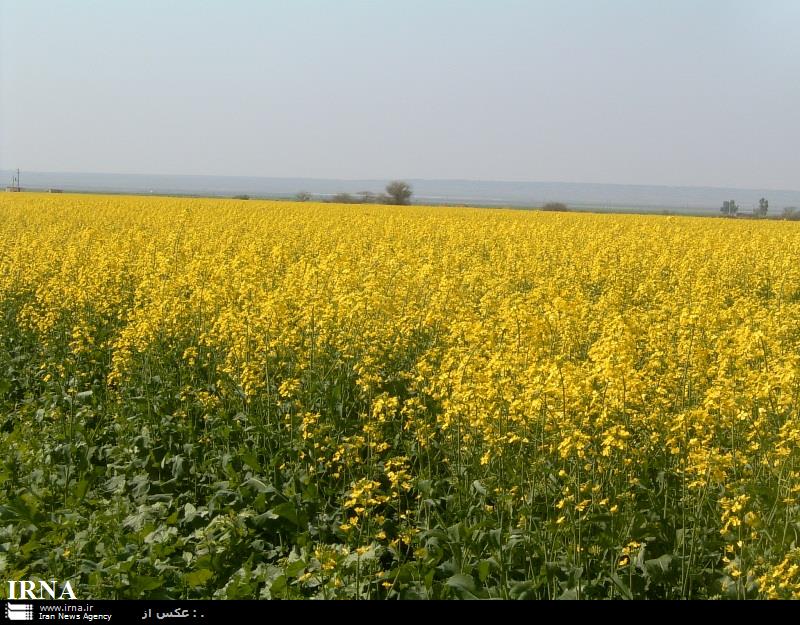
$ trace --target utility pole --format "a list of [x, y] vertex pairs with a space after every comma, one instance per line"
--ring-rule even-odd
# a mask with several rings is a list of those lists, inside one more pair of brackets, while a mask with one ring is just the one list
[[12, 179], [11, 186], [6, 187], [6, 191], [17, 192], [21, 191], [19, 180], [20, 176], [19, 168], [14, 175], [12, 171]]

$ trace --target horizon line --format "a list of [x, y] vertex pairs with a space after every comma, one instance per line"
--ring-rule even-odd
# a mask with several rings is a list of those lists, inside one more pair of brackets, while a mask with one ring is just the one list
[[[297, 180], [341, 182], [372, 182], [381, 183], [394, 180], [429, 182], [453, 182], [515, 184], [539, 184], [590, 185], [616, 187], [650, 187], [674, 189], [724, 189], [748, 191], [764, 191], [800, 193], [800, 189], [742, 186], [731, 186], [687, 184], [641, 183], [599, 182], [552, 180], [468, 178], [404, 177], [385, 177], [343, 178], [320, 176], [277, 176], [245, 174], [205, 174], [108, 172], [86, 171], [51, 171], [30, 169], [26, 173], [35, 174], [111, 176], [162, 177], [211, 178], [283, 180]], [[18, 168], [0, 168], [3, 172], [16, 172]], [[20, 173], [25, 173], [23, 169], [19, 168]]]

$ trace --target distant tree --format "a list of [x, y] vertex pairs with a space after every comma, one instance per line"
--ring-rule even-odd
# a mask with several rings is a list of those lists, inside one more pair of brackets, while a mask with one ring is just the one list
[[338, 193], [332, 197], [331, 202], [336, 203], [349, 204], [358, 203], [358, 200], [348, 193]]
[[364, 191], [359, 193], [360, 199], [362, 203], [366, 203], [371, 204], [377, 203], [377, 198], [375, 194], [369, 191]]
[[249, 195], [243, 194], [239, 194], [241, 195], [237, 195], [233, 196], [233, 199], [242, 200], [248, 200], [250, 199]]
[[792, 220], [796, 220], [800, 219], [800, 211], [797, 207], [793, 206], [788, 206], [783, 208], [783, 219]]
[[758, 215], [764, 218], [767, 214], [769, 205], [768, 200], [762, 197], [759, 201]]
[[738, 212], [739, 207], [736, 204], [734, 200], [727, 200], [729, 201], [724, 201], [722, 206], [720, 210], [725, 215], [730, 217], [735, 216]]
[[295, 196], [295, 200], [299, 202], [307, 202], [311, 200], [312, 198], [312, 194], [306, 191], [299, 191]]
[[550, 202], [541, 207], [541, 211], [565, 212], [569, 210], [566, 204], [559, 202]]
[[403, 181], [396, 181], [389, 182], [386, 187], [386, 192], [392, 204], [401, 205], [405, 205], [410, 204], [410, 200], [413, 191], [410, 185]]

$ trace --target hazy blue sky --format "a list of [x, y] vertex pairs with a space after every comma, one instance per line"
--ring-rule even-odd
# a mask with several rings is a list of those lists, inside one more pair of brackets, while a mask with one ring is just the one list
[[553, 0], [548, 2], [503, 0], [291, 1], [0, 0], [0, 168], [52, 171], [369, 178], [404, 177], [696, 185], [800, 189], [800, 0], [747, 1]]

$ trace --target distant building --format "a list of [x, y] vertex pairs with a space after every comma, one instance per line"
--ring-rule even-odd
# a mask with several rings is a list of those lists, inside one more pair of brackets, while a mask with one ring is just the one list
[[19, 192], [21, 191], [20, 187], [16, 186], [9, 186], [5, 188], [6, 192]]

